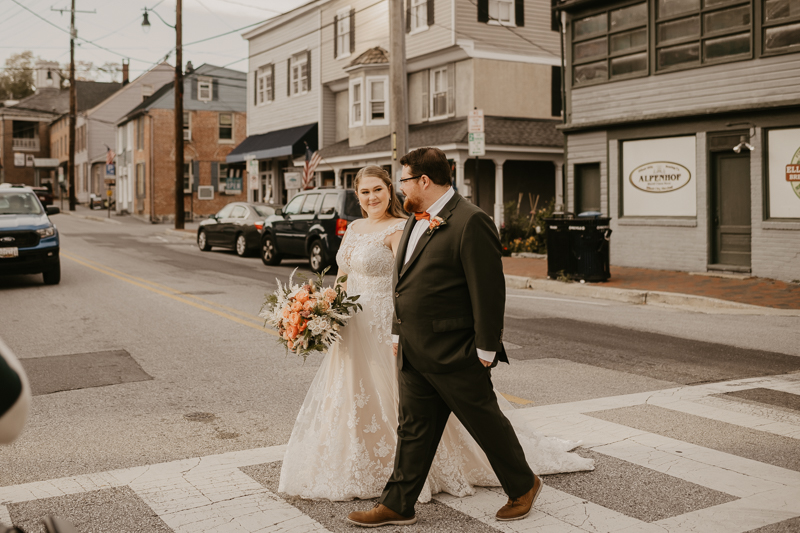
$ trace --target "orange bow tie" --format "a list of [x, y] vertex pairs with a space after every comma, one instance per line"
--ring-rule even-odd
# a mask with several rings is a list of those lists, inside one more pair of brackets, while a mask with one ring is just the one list
[[423, 219], [430, 220], [431, 216], [428, 212], [416, 212], [415, 215], [416, 220], [418, 221]]

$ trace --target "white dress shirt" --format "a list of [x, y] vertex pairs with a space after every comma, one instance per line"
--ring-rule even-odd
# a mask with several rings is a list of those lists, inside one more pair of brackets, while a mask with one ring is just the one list
[[[404, 264], [410, 260], [422, 236], [429, 228], [429, 221], [425, 219], [416, 221], [411, 233], [405, 255], [404, 260]], [[451, 186], [448, 190], [425, 211], [430, 215], [431, 219], [437, 215], [452, 198], [456, 192]], [[485, 361], [491, 362], [495, 359], [496, 352], [488, 351], [477, 349], [478, 356]], [[395, 344], [399, 342], [399, 335], [393, 335], [392, 338]]]

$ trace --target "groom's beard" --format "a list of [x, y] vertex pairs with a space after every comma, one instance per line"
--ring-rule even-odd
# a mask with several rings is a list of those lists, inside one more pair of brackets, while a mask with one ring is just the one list
[[408, 196], [404, 200], [403, 207], [405, 211], [412, 214], [420, 211], [419, 202], [415, 199], [413, 199]]

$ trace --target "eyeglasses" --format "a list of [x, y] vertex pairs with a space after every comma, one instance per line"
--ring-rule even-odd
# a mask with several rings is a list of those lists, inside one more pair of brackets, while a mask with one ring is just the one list
[[402, 179], [399, 180], [400, 183], [407, 181], [421, 178], [424, 175], [419, 175], [417, 176], [413, 176], [408, 178]]

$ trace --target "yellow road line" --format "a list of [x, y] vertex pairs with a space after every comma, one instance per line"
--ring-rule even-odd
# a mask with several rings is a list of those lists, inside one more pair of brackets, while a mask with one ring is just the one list
[[507, 401], [521, 405], [529, 405], [534, 403], [532, 401], [521, 398], [508, 394], [500, 392], [500, 393]]
[[106, 267], [99, 267], [61, 252], [61, 256], [73, 261], [86, 267], [120, 280], [174, 300], [211, 313], [230, 320], [240, 324], [278, 337], [278, 333], [272, 330], [266, 329], [261, 325], [254, 324], [252, 321], [242, 319], [233, 315], [187, 299], [177, 295], [133, 280], [117, 274], [106, 269]]
[[186, 293], [162, 284], [132, 275], [93, 261], [73, 253], [65, 254], [62, 250], [61, 254], [65, 255], [71, 259], [79, 259], [84, 262], [128, 278], [153, 286], [180, 296], [191, 298], [199, 301], [225, 310], [229, 312], [249, 319], [260, 324], [264, 324], [261, 320], [248, 313], [202, 298], [198, 296]]

